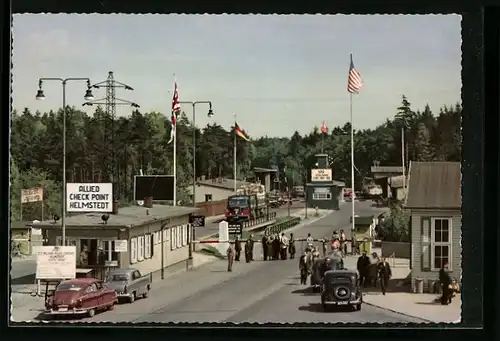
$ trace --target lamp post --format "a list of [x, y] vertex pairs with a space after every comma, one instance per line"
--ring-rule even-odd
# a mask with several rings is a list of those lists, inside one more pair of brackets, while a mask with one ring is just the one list
[[87, 81], [87, 89], [84, 97], [86, 101], [87, 100], [93, 100], [93, 95], [91, 89], [90, 82], [90, 78], [39, 78], [39, 88], [37, 92], [36, 99], [39, 100], [43, 100], [46, 98], [43, 91], [42, 86], [44, 81], [57, 81], [62, 83], [62, 95], [63, 117], [63, 166], [63, 177], [62, 206], [61, 224], [62, 230], [62, 246], [65, 246], [66, 234], [66, 226], [65, 222], [66, 210], [66, 191], [67, 187], [66, 180], [66, 85], [68, 81]]
[[196, 199], [195, 195], [196, 191], [196, 137], [196, 128], [195, 124], [196, 120], [196, 113], [195, 108], [197, 104], [209, 104], [209, 110], [207, 114], [209, 118], [213, 117], [214, 115], [212, 108], [212, 104], [211, 101], [180, 101], [179, 104], [188, 104], [192, 106], [192, 130], [193, 128], [192, 137], [193, 161], [192, 160], [193, 174], [192, 186], [193, 188], [193, 207], [197, 206], [196, 205]]

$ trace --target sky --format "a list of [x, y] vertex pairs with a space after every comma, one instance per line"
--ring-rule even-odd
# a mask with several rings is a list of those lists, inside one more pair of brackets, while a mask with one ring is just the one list
[[[190, 15], [16, 14], [13, 23], [13, 108], [21, 111], [26, 107], [43, 112], [59, 108], [62, 102], [60, 84], [48, 82], [44, 83], [45, 101], [35, 101], [39, 77], [89, 77], [93, 84], [105, 80], [109, 71], [113, 71], [115, 80], [132, 86], [134, 91], [116, 90], [116, 97], [138, 103], [142, 112], [157, 111], [168, 115], [171, 105], [174, 74], [177, 81], [180, 101], [212, 101], [215, 116], [207, 118], [208, 106], [201, 104], [196, 106], [196, 125], [202, 127], [215, 122], [227, 128], [233, 125], [235, 114], [238, 125], [252, 137], [266, 136], [291, 136], [296, 129], [304, 135], [325, 122], [330, 128], [350, 121], [350, 97], [346, 89], [350, 52], [363, 80], [364, 87], [352, 100], [353, 123], [356, 129], [374, 128], [396, 114], [403, 93], [407, 96], [414, 110], [421, 109], [428, 103], [435, 113], [444, 105], [453, 105], [461, 100], [461, 16], [457, 15], [232, 15]], [[81, 107], [86, 88], [84, 83], [74, 82], [67, 85], [67, 104], [86, 110], [90, 115], [96, 108]], [[117, 106], [117, 115], [129, 115], [133, 109], [128, 106]], [[95, 99], [106, 98], [105, 89], [94, 90]], [[183, 106], [188, 116], [192, 115], [190, 106]]]

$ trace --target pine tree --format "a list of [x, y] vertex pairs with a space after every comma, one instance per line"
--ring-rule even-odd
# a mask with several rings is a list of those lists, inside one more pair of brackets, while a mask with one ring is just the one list
[[417, 138], [415, 142], [415, 146], [417, 150], [417, 161], [432, 161], [434, 158], [434, 153], [431, 142], [430, 137], [430, 133], [428, 129], [424, 123], [419, 123], [418, 129]]

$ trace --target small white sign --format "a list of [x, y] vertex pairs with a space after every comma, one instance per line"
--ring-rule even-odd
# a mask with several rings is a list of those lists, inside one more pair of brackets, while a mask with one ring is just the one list
[[36, 265], [36, 279], [71, 279], [76, 277], [76, 246], [38, 246], [36, 249], [37, 260]]
[[31, 230], [31, 235], [33, 236], [38, 235], [42, 235], [42, 231], [41, 229], [35, 228], [32, 227]]
[[113, 192], [112, 183], [67, 183], [67, 212], [112, 212]]
[[21, 202], [22, 204], [34, 202], [39, 202], [43, 201], [43, 187], [37, 187], [39, 188], [22, 189], [21, 192]]
[[332, 170], [330, 169], [312, 169], [311, 172], [311, 182], [328, 181], [332, 181]]
[[114, 251], [117, 252], [127, 252], [128, 250], [128, 244], [127, 240], [115, 240], [114, 243]]

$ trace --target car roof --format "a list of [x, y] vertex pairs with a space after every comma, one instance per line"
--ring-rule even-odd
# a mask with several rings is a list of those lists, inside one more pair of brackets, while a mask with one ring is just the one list
[[349, 274], [350, 275], [356, 274], [356, 271], [348, 269], [333, 269], [325, 272], [325, 276], [328, 275], [330, 276], [335, 275], [341, 274], [345, 275]]
[[135, 271], [138, 269], [132, 268], [118, 268], [110, 270], [108, 274], [127, 274]]
[[66, 280], [65, 280], [60, 283], [70, 283], [75, 284], [86, 285], [99, 281], [99, 280], [95, 278], [86, 277], [84, 278], [78, 278]]

